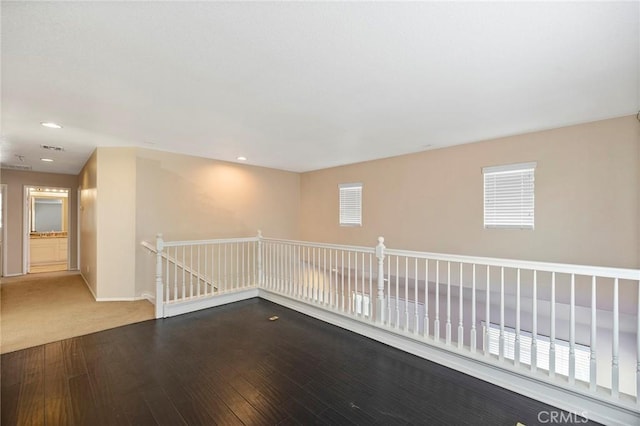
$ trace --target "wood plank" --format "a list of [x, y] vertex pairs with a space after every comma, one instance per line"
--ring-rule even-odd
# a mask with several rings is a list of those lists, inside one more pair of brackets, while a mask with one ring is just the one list
[[142, 395], [148, 406], [157, 424], [170, 426], [185, 425], [187, 424], [176, 408], [171, 400], [167, 396], [160, 386], [142, 391]]
[[[192, 425], [293, 424], [457, 424], [537, 424], [537, 412], [557, 409], [381, 344], [266, 301], [255, 299], [167, 319], [141, 323], [2, 355], [1, 414], [2, 424], [100, 424], [128, 425], [188, 424]], [[266, 318], [276, 314], [281, 318], [273, 323]]]
[[17, 424], [33, 425], [44, 424], [44, 418], [45, 391], [44, 386], [44, 346], [28, 349], [25, 353], [24, 366], [22, 370], [22, 375], [20, 391], [17, 409]]
[[61, 342], [55, 342], [50, 344], [45, 345], [45, 360], [44, 390], [46, 397], [44, 400], [45, 404], [45, 424], [57, 425], [72, 424], [73, 412], [65, 367], [64, 357]]

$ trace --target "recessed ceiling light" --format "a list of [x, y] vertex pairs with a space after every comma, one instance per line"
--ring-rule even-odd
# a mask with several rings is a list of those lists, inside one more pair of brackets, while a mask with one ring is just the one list
[[55, 160], [48, 158], [41, 158], [41, 161], [46, 162], [52, 162]]
[[52, 122], [41, 122], [41, 125], [45, 127], [56, 129], [61, 129], [62, 127], [62, 126], [56, 123]]
[[246, 161], [247, 159], [247, 157], [242, 156], [238, 156], [237, 159], [239, 161]]

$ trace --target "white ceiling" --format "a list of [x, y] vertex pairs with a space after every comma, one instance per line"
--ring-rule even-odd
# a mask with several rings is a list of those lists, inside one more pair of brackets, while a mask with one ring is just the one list
[[[95, 146], [139, 146], [232, 161], [239, 155], [247, 156], [250, 164], [295, 171], [305, 171], [635, 113], [640, 109], [640, 2], [500, 2], [494, 3], [428, 2], [424, 3], [362, 2], [224, 2], [2, 2], [2, 163], [19, 164], [18, 154], [35, 170], [77, 174]], [[64, 153], [48, 153], [39, 147], [43, 144], [64, 146]], [[42, 121], [57, 121], [65, 127], [57, 131], [39, 126]], [[52, 164], [39, 161], [46, 155], [56, 159]]]

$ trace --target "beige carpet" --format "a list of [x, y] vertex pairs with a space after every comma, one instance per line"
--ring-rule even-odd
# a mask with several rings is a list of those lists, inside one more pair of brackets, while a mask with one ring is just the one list
[[131, 302], [96, 302], [87, 287], [81, 276], [77, 273], [65, 272], [29, 275], [21, 277], [3, 279], [0, 288], [0, 353], [5, 353], [120, 326], [154, 318], [154, 306], [146, 300]]

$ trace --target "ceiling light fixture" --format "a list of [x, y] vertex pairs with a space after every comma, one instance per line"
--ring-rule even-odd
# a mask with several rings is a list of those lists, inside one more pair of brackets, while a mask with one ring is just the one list
[[237, 159], [239, 161], [246, 161], [247, 159], [247, 157], [242, 156], [238, 156]]
[[52, 162], [55, 160], [48, 158], [41, 158], [41, 161], [46, 162]]
[[41, 122], [40, 124], [45, 127], [50, 128], [57, 129], [61, 129], [62, 127], [62, 126], [56, 123], [52, 122]]

